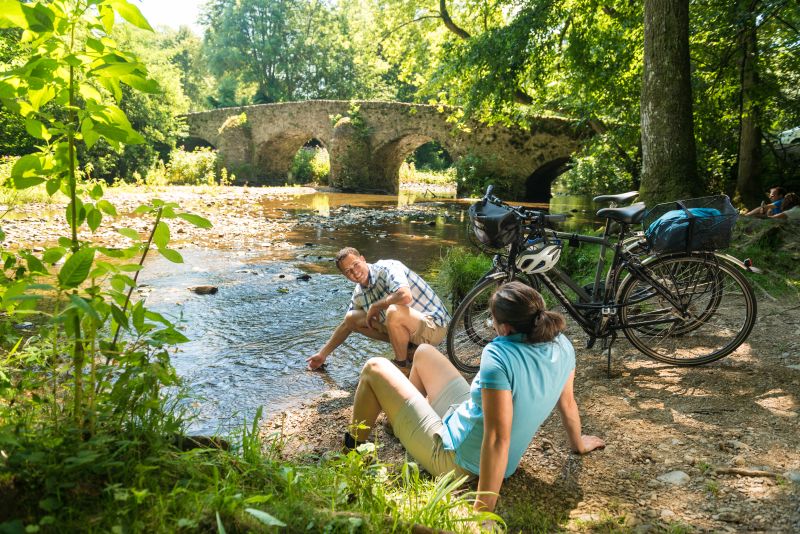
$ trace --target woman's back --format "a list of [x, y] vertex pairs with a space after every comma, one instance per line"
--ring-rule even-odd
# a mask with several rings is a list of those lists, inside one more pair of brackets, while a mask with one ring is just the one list
[[446, 449], [455, 450], [457, 463], [463, 467], [475, 473], [479, 471], [481, 447], [484, 427], [481, 394], [481, 389], [511, 390], [512, 395], [513, 415], [508, 463], [504, 476], [508, 477], [515, 471], [534, 434], [552, 411], [575, 365], [575, 354], [572, 345], [564, 335], [560, 334], [551, 342], [529, 343], [524, 340], [524, 334], [512, 334], [496, 338], [484, 350], [481, 360], [481, 367], [472, 384], [470, 391], [470, 399], [457, 406], [452, 412], [444, 417], [443, 442]]

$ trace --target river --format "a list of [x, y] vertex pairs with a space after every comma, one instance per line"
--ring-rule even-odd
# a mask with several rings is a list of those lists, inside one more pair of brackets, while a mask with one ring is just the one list
[[[151, 259], [140, 277], [148, 307], [177, 319], [182, 318], [183, 331], [191, 341], [180, 346], [171, 359], [192, 397], [183, 404], [192, 414], [190, 432], [228, 434], [231, 429], [251, 420], [258, 408], [263, 406], [265, 415], [274, 414], [329, 390], [351, 388], [357, 381], [360, 368], [367, 357], [392, 354], [389, 346], [353, 334], [329, 359], [325, 372], [306, 371], [305, 358], [315, 353], [327, 340], [346, 310], [353, 286], [336, 271], [331, 257], [343, 246], [356, 246], [370, 262], [383, 258], [399, 259], [415, 271], [424, 273], [445, 248], [467, 244], [467, 201], [418, 199], [411, 197], [317, 193], [264, 202], [268, 216], [296, 219], [298, 223], [285, 242], [266, 243], [264, 247], [227, 246], [225, 251], [211, 245], [183, 249], [184, 264], [173, 264], [159, 257]], [[579, 212], [569, 225], [581, 224], [587, 206], [583, 198], [554, 197], [553, 212]], [[195, 285], [214, 285], [220, 289], [216, 295], [196, 295], [185, 288]]]

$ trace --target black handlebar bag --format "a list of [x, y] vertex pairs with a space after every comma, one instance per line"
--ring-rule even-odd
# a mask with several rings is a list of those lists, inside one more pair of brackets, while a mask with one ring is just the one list
[[516, 214], [508, 208], [487, 202], [485, 203], [479, 202], [470, 206], [468, 211], [474, 233], [478, 241], [484, 245], [494, 248], [502, 248], [513, 242], [518, 236], [520, 228]]

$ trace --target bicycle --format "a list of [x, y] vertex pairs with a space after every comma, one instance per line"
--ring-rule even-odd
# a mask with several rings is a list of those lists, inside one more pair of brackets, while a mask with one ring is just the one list
[[[750, 263], [713, 250], [686, 250], [661, 253], [645, 235], [631, 229], [643, 221], [647, 210], [642, 202], [623, 207], [615, 206], [633, 199], [639, 192], [597, 196], [595, 202], [610, 202], [611, 206], [599, 210], [596, 214], [606, 220], [602, 237], [554, 231], [548, 225], [566, 220], [566, 215], [552, 215], [522, 207], [512, 207], [492, 195], [490, 185], [483, 199], [471, 208], [493, 206], [499, 209], [497, 219], [485, 218], [483, 228], [477, 219], [473, 220], [473, 230], [478, 238], [494, 247], [505, 246], [493, 259], [492, 267], [465, 296], [454, 312], [447, 336], [447, 351], [452, 362], [461, 372], [474, 373], [479, 369], [481, 351], [495, 336], [488, 305], [490, 297], [497, 287], [512, 280], [521, 280], [543, 293], [552, 303], [558, 303], [589, 337], [587, 349], [601, 339], [608, 350], [608, 368], [610, 373], [611, 347], [620, 329], [635, 348], [656, 361], [679, 366], [695, 366], [712, 362], [731, 354], [747, 339], [756, 321], [757, 308], [754, 290], [739, 270], [755, 270]], [[593, 283], [581, 285], [557, 266], [564, 243], [574, 246], [585, 244], [600, 245]], [[714, 244], [726, 246], [725, 235], [715, 242], [694, 242], [693, 248], [719, 248]], [[613, 256], [609, 266], [605, 255], [613, 248]], [[730, 241], [733, 222], [726, 230]], [[690, 217], [691, 212], [680, 204]]]

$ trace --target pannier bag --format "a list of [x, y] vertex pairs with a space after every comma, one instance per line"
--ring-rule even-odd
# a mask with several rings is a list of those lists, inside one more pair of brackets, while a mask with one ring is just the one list
[[501, 248], [511, 243], [518, 236], [519, 228], [517, 217], [510, 209], [487, 202], [484, 204], [479, 202], [470, 206], [468, 211], [474, 234], [479, 242], [491, 248]]
[[730, 244], [732, 233], [739, 214], [726, 195], [715, 196], [675, 201], [657, 205], [646, 214], [643, 220], [645, 236], [652, 250], [659, 253], [707, 251], [725, 248]]

